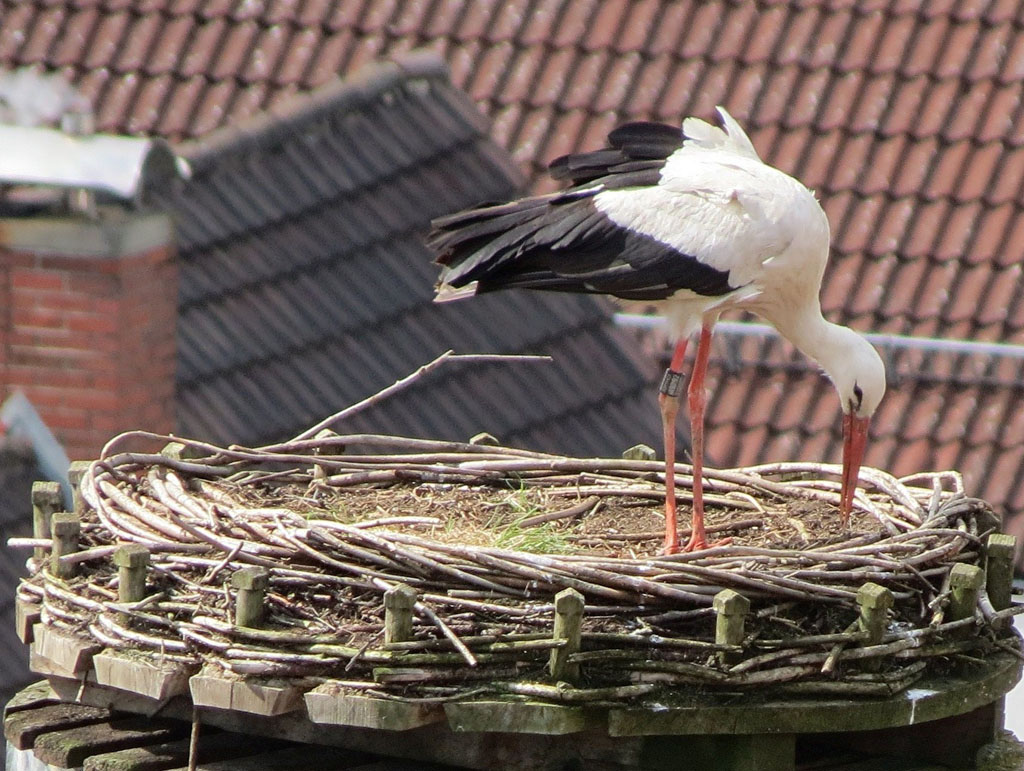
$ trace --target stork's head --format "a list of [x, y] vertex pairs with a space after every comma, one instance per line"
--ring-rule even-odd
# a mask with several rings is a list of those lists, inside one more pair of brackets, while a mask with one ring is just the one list
[[840, 512], [844, 526], [848, 521], [867, 439], [869, 423], [883, 396], [886, 388], [886, 377], [883, 362], [874, 347], [858, 334], [844, 327], [836, 327], [837, 334], [841, 337], [841, 344], [836, 347], [837, 357], [833, 359], [828, 371], [838, 393], [843, 411], [843, 467]]

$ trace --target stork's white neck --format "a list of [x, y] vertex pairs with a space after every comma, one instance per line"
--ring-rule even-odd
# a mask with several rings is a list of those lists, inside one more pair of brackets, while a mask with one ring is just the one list
[[[822, 315], [817, 298], [812, 302], [775, 314], [768, 320], [803, 353], [817, 362], [831, 379], [839, 394], [844, 411], [855, 410], [858, 414], [867, 415], [873, 413], [885, 390], [885, 370], [879, 355], [867, 340], [850, 328], [829, 322]], [[856, 388], [864, 399], [856, 398], [856, 404], [850, 405]]]

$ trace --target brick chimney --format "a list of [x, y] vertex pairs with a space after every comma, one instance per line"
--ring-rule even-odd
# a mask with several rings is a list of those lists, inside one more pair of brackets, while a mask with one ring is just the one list
[[24, 392], [73, 460], [95, 458], [108, 439], [123, 431], [140, 428], [157, 432], [173, 431], [177, 278], [171, 221], [166, 214], [133, 212], [118, 208], [95, 219], [65, 215], [39, 214], [28, 217], [0, 218], [0, 402], [18, 388]]

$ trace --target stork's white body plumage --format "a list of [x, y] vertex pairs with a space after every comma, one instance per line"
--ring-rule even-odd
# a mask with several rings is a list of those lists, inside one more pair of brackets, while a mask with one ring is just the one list
[[[439, 299], [453, 289], [456, 295], [513, 287], [610, 294], [622, 300], [654, 304], [667, 319], [677, 344], [661, 396], [667, 461], [674, 458], [674, 425], [678, 402], [678, 374], [689, 337], [701, 330], [690, 390], [695, 485], [693, 549], [704, 545], [701, 475], [704, 398], [703, 385], [712, 328], [720, 313], [739, 306], [763, 317], [806, 354], [816, 360], [834, 382], [844, 411], [844, 467], [841, 509], [845, 518], [849, 513], [869, 419], [885, 391], [884, 368], [875, 350], [857, 333], [823, 319], [818, 296], [829, 250], [829, 222], [812, 192], [794, 178], [762, 162], [746, 134], [724, 109], [719, 108], [724, 130], [692, 117], [685, 120], [682, 132], [657, 124], [628, 124], [609, 135], [609, 149], [558, 158], [552, 165], [552, 174], [576, 183], [563, 192], [472, 210], [436, 221], [431, 240], [445, 268], [440, 279]], [[667, 551], [679, 548], [675, 532], [674, 464], [666, 463]]]

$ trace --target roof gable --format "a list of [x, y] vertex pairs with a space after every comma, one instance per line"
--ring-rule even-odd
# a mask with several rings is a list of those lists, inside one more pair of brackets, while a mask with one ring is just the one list
[[[638, 441], [656, 442], [660, 426], [648, 383], [651, 372], [624, 350], [601, 300], [520, 294], [441, 305], [431, 303], [437, 270], [420, 238], [432, 217], [490, 198], [513, 196], [522, 181], [506, 155], [486, 137], [481, 116], [461, 92], [452, 87], [438, 57], [421, 55], [370, 68], [352, 82], [333, 83], [292, 102], [292, 110], [223, 130], [187, 147], [194, 174], [182, 193], [165, 201], [178, 212], [182, 266], [178, 344], [178, 397], [182, 433], [223, 442], [258, 443], [287, 437], [339, 408], [374, 393], [449, 348], [459, 352], [550, 353], [555, 361], [471, 367], [458, 365], [348, 423], [349, 429], [463, 439], [485, 429], [509, 441], [561, 452], [613, 454]], [[599, 426], [594, 413], [614, 401], [623, 413]], [[591, 426], [582, 436], [564, 427], [576, 418]], [[589, 366], [609, 375], [596, 379], [579, 374]]]

